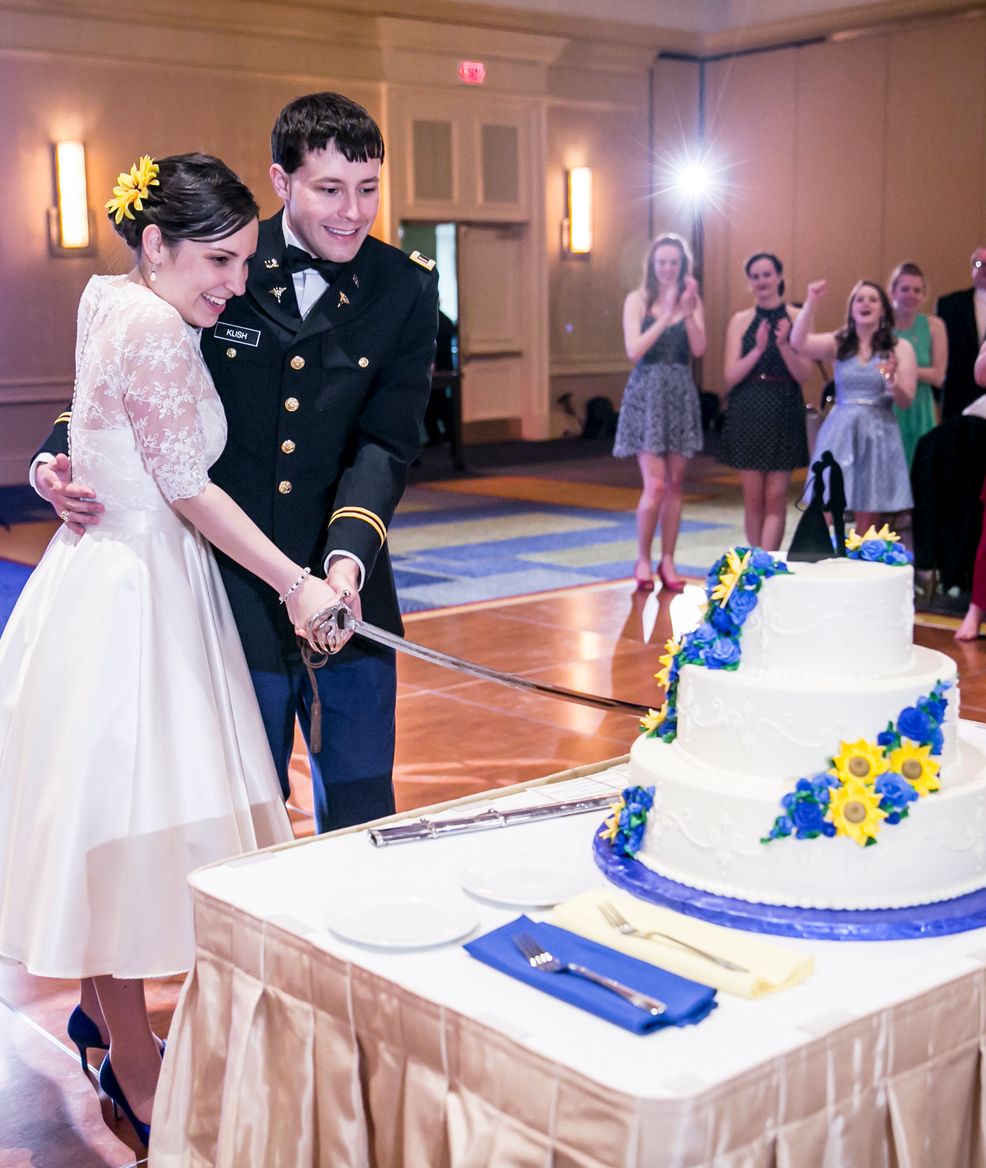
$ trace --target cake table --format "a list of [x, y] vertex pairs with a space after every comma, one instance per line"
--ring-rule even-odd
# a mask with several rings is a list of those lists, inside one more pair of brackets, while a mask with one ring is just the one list
[[[471, 960], [458, 941], [419, 950], [392, 950], [342, 940], [326, 923], [390, 890], [465, 907], [483, 932], [525, 911], [472, 898], [461, 889], [462, 873], [478, 861], [549, 856], [571, 874], [573, 887], [599, 884], [591, 847], [600, 817], [591, 815], [377, 849], [363, 830], [335, 833], [201, 870], [193, 876], [198, 953], [173, 1025], [153, 1125], [151, 1168], [268, 1168], [272, 1165], [401, 1168], [537, 1168], [549, 1163], [584, 1168], [674, 1168], [898, 1164], [959, 1168], [983, 1163], [986, 1020], [986, 929], [934, 939], [863, 944], [774, 939], [815, 956], [816, 973], [795, 988], [753, 1001], [720, 994], [719, 1008], [699, 1026], [635, 1037]], [[576, 784], [624, 785], [627, 765], [622, 761], [575, 775]], [[492, 791], [481, 802], [524, 800], [527, 788]]]

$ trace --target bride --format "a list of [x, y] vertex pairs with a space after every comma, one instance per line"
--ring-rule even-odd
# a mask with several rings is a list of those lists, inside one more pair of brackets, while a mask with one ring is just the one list
[[138, 162], [120, 181], [108, 206], [118, 232], [136, 253], [129, 275], [91, 278], [79, 306], [75, 393], [70, 428], [72, 470], [102, 521], [86, 534], [71, 526], [69, 511], [22, 594], [0, 641], [0, 953], [42, 977], [81, 979], [81, 1002], [68, 1023], [86, 1069], [86, 1048], [109, 1049], [99, 1072], [102, 1087], [146, 1143], [162, 1048], [149, 1025], [142, 981], [187, 970], [193, 961], [193, 925], [186, 875], [201, 865], [292, 838], [243, 653], [209, 544], [227, 553], [277, 591], [296, 629], [337, 596], [276, 548], [207, 476], [225, 441], [225, 416], [200, 353], [198, 329], [214, 327], [229, 298], [242, 294], [257, 235], [257, 206], [248, 188], [217, 158], [192, 154]]

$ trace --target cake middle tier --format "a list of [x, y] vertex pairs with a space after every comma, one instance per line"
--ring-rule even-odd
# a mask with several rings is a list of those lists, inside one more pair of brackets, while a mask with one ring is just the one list
[[831, 678], [783, 675], [744, 670], [742, 661], [737, 671], [714, 670], [692, 664], [682, 667], [678, 691], [678, 749], [710, 767], [751, 778], [791, 780], [824, 771], [842, 741], [872, 740], [905, 709], [930, 692], [938, 681], [950, 682], [941, 762], [946, 765], [954, 755], [955, 726], [959, 705], [954, 661], [937, 651], [915, 645], [907, 668], [882, 679], [846, 678], [844, 685]]

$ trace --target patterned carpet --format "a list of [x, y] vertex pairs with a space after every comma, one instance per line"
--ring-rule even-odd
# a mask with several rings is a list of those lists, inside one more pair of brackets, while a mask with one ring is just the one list
[[[530, 460], [530, 444], [516, 444], [494, 453], [469, 450], [472, 473], [430, 475], [432, 468], [424, 464], [406, 493], [391, 528], [390, 543], [402, 609], [407, 613], [629, 578], [636, 553], [634, 509], [639, 495], [638, 470], [633, 460], [616, 460], [604, 450], [569, 443], [540, 444], [541, 461]], [[737, 478], [704, 455], [690, 462], [677, 563], [682, 574], [700, 577], [725, 547], [742, 540], [742, 516]], [[0, 488], [0, 520], [11, 524], [11, 531], [0, 531], [0, 625], [5, 620], [29, 571], [23, 566], [36, 561], [55, 528], [46, 505], [27, 487]]]
[[[390, 542], [402, 611], [410, 612], [628, 578], [636, 555], [634, 508], [640, 495], [636, 467], [607, 456], [525, 468], [522, 475], [507, 467], [489, 474], [410, 486], [391, 528]], [[725, 547], [742, 540], [742, 516], [739, 493], [730, 475], [722, 475], [710, 460], [696, 459], [694, 483], [690, 474], [677, 557], [680, 572], [700, 577]]]

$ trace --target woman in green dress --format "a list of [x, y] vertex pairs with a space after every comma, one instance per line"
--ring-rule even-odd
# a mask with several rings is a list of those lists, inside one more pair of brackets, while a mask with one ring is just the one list
[[889, 291], [895, 314], [897, 336], [909, 340], [914, 349], [918, 366], [918, 385], [913, 403], [906, 409], [893, 406], [898, 421], [908, 467], [912, 465], [915, 449], [920, 438], [938, 423], [934, 391], [940, 389], [944, 379], [948, 353], [948, 342], [944, 323], [939, 317], [919, 312], [928, 295], [925, 278], [920, 266], [910, 261], [897, 265], [890, 277]]

